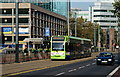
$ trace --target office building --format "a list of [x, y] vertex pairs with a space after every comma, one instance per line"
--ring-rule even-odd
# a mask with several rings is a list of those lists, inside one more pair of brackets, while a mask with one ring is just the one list
[[77, 19], [78, 18], [82, 17], [84, 19], [88, 21], [89, 19], [89, 11], [85, 10], [86, 11], [79, 9], [81, 8], [73, 8], [71, 9], [72, 17], [75, 17], [75, 12], [76, 14]]
[[[23, 42], [23, 40], [26, 38], [43, 38], [45, 40], [50, 40], [50, 36], [55, 35], [65, 35], [65, 31], [64, 29], [66, 24], [67, 18], [63, 16], [50, 11], [33, 4], [29, 3], [19, 3], [19, 42], [22, 46]], [[16, 18], [15, 15], [16, 14], [15, 11], [15, 3], [0, 3], [1, 7], [0, 5], [0, 11], [2, 11], [2, 13], [0, 15], [0, 21], [1, 19], [0, 23], [2, 28], [2, 33], [4, 36], [4, 44], [8, 45], [9, 44], [15, 44], [15, 32], [16, 34], [15, 25], [16, 25], [15, 18]]]
[[[67, 14], [68, 6], [67, 6], [69, 2], [67, 2], [67, 0], [62, 1], [60, 0], [18, 0], [20, 4], [21, 3], [33, 3], [31, 4], [37, 5], [43, 8], [56, 13], [64, 16], [67, 17]], [[5, 3], [14, 3], [17, 1], [15, 0], [0, 0], [0, 2]]]
[[118, 30], [118, 19], [114, 14], [113, 12], [112, 14], [112, 10], [114, 10], [112, 3], [115, 1], [113, 0], [98, 0], [98, 1], [94, 3], [94, 5], [89, 7], [89, 11], [90, 15], [89, 13], [90, 17], [89, 15], [90, 18], [88, 19], [94, 23], [97, 22], [95, 23], [99, 24], [102, 29], [107, 29], [112, 28], [116, 30]]
[[[115, 38], [115, 31], [118, 31], [118, 20], [117, 15], [116, 17], [112, 11], [114, 10], [113, 4], [111, 4], [115, 1], [113, 0], [96, 0], [98, 1], [94, 3], [94, 5], [89, 7], [89, 16], [90, 18], [88, 19], [94, 23], [99, 24], [100, 28], [103, 29], [106, 34], [105, 37], [106, 37], [105, 40], [106, 40], [105, 43], [106, 41], [105, 45], [107, 49], [111, 49], [112, 51], [113, 45], [113, 41], [114, 43], [116, 39]], [[99, 40], [98, 40], [100, 44], [101, 39], [100, 38], [103, 38], [101, 37], [100, 37], [100, 33], [99, 32], [98, 36], [99, 34]]]

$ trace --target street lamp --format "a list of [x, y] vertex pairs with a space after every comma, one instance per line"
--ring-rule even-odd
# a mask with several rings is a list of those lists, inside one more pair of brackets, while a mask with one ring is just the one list
[[70, 0], [66, 0], [68, 1], [68, 17], [67, 21], [68, 27], [68, 36], [70, 36], [70, 30], [69, 27], [70, 29], [69, 22], [69, 12], [70, 8], [69, 10], [70, 5], [69, 4]]

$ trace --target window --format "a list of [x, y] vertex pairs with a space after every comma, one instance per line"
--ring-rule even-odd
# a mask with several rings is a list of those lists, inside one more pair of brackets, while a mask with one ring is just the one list
[[64, 51], [64, 43], [52, 43], [52, 50], [54, 51], [58, 51], [59, 50]]

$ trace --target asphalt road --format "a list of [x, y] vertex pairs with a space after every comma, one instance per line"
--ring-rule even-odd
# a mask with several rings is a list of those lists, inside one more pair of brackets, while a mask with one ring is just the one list
[[34, 77], [32, 76], [37, 77], [42, 77], [40, 76], [45, 77], [57, 77], [61, 76], [64, 77], [62, 76], [69, 77], [105, 77], [109, 75], [109, 73], [111, 73], [116, 67], [120, 65], [120, 52], [119, 54], [115, 54], [115, 64], [113, 65], [96, 65], [95, 59], [85, 61], [81, 62], [79, 62], [71, 64], [64, 65], [56, 67], [45, 69], [31, 72], [27, 73], [20, 74], [19, 76], [22, 77]]

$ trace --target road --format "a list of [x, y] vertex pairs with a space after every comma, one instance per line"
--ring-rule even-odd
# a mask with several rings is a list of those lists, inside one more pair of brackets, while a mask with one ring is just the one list
[[109, 75], [109, 73], [111, 73], [114, 69], [120, 65], [120, 60], [119, 56], [120, 58], [120, 52], [119, 54], [115, 54], [115, 64], [113, 65], [96, 65], [95, 59], [84, 61], [71, 64], [64, 65], [56, 67], [46, 69], [34, 71], [33, 72], [25, 73], [18, 75], [21, 77], [31, 77], [35, 76], [35, 77], [37, 76], [38, 77], [42, 76], [43, 77], [43, 76], [48, 77], [54, 77], [52, 76], [57, 77], [62, 76], [69, 77], [67, 76], [76, 77], [105, 77]]

